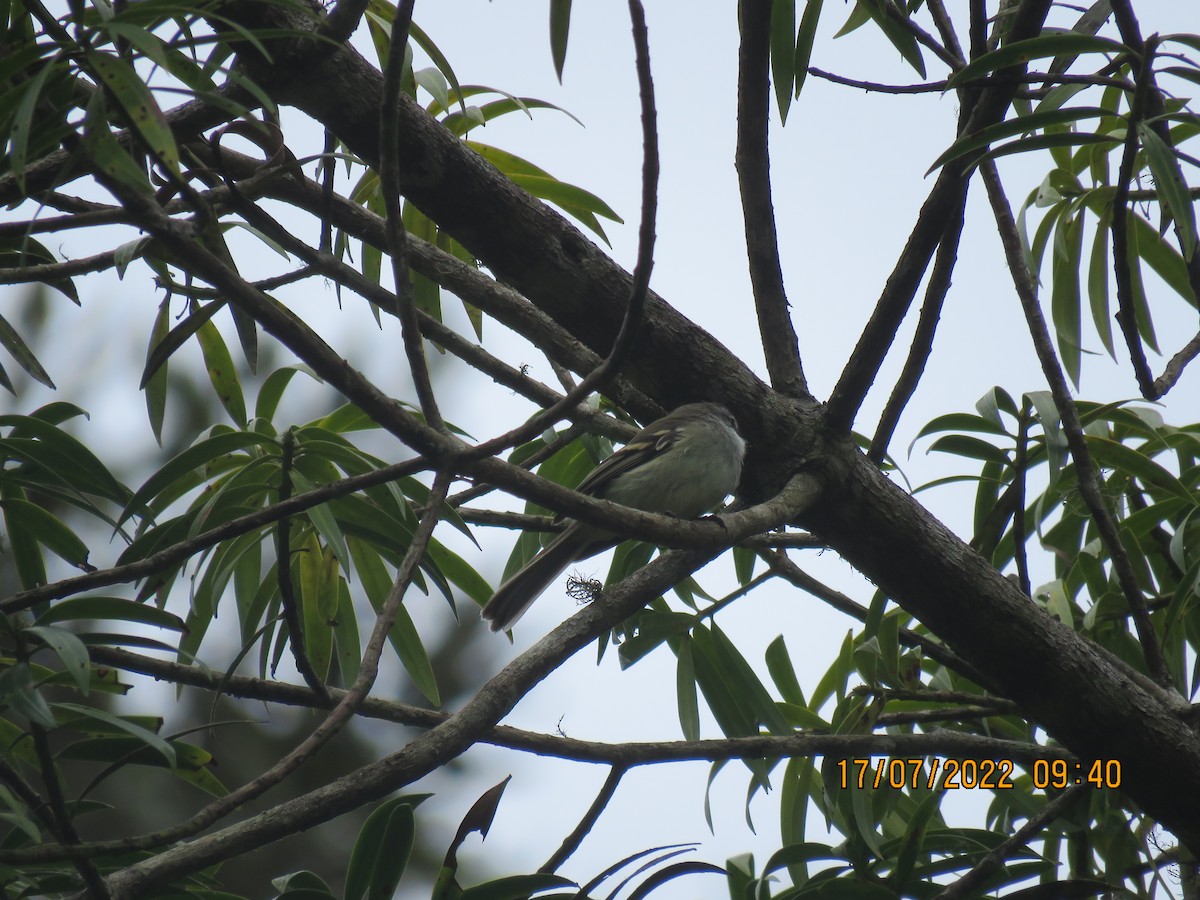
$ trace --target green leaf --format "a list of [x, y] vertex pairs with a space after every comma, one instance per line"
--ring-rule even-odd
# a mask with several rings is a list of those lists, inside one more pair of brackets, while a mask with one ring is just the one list
[[235, 425], [243, 429], [247, 422], [245, 401], [239, 377], [227, 347], [215, 325], [210, 321], [204, 321], [198, 329], [197, 335], [210, 381], [218, 398]]
[[783, 636], [779, 635], [769, 645], [764, 656], [768, 670], [775, 685], [784, 701], [801, 707], [806, 706], [802, 689], [798, 681], [795, 668], [790, 658]]
[[[165, 416], [165, 408], [169, 384], [168, 377], [168, 361], [164, 359], [161, 365], [147, 380], [144, 376], [142, 382], [149, 421], [156, 440], [161, 447], [162, 441], [162, 428]], [[147, 367], [156, 347], [160, 344], [170, 331], [170, 298], [165, 298], [161, 303], [153, 326], [147, 352]]]
[[414, 77], [418, 85], [424, 88], [443, 108], [447, 108], [450, 103], [448, 83], [444, 75], [435, 67], [427, 67], [414, 72]]
[[150, 501], [177, 481], [220, 458], [236, 452], [257, 447], [275, 447], [274, 440], [251, 432], [231, 432], [227, 431], [202, 440], [178, 454], [166, 463], [139, 488], [128, 501], [119, 521], [124, 522], [132, 515], [143, 510]]
[[[218, 312], [227, 304], [218, 300], [203, 306], [192, 304], [189, 316], [174, 327], [168, 330], [150, 344], [147, 354], [147, 359], [142, 375], [141, 386], [145, 387], [176, 351]], [[163, 301], [162, 309], [168, 308], [169, 298]]]
[[[1194, 308], [1200, 308], [1200, 303], [1193, 293], [1187, 272], [1187, 265], [1180, 253], [1165, 240], [1149, 222], [1131, 210], [1126, 213], [1129, 221], [1131, 249], [1136, 248], [1136, 252], [1167, 285]], [[1139, 321], [1139, 328], [1143, 327], [1143, 321]]]
[[933, 162], [925, 174], [927, 175], [949, 162], [986, 147], [1004, 138], [1032, 133], [1048, 126], [1075, 122], [1083, 119], [1109, 116], [1111, 111], [1098, 107], [1056, 109], [1016, 117], [961, 136]]
[[730, 639], [714, 622], [710, 627], [715, 647], [721, 659], [723, 668], [722, 674], [734, 696], [739, 698], [747, 712], [752, 714], [756, 722], [764, 726], [774, 734], [791, 734], [793, 729], [780, 712], [776, 703], [745, 658]]
[[89, 620], [111, 620], [131, 623], [135, 622], [181, 632], [186, 629], [183, 620], [171, 612], [146, 604], [123, 598], [106, 596], [84, 596], [58, 601], [38, 617], [36, 624], [45, 625], [66, 621]]
[[[321, 546], [315, 534], [310, 532], [307, 539], [296, 548], [299, 572], [299, 601], [302, 609], [303, 629], [303, 644], [317, 677], [323, 681], [328, 678], [332, 660], [333, 640], [332, 624], [337, 612], [339, 570], [335, 556], [329, 548]], [[293, 635], [295, 641], [299, 636]]]
[[1109, 280], [1108, 233], [1110, 214], [1104, 213], [1097, 222], [1088, 267], [1087, 287], [1089, 300], [1089, 306], [1094, 324], [1101, 342], [1112, 359], [1116, 360], [1109, 303]]
[[[129, 489], [119, 482], [87, 446], [61, 429], [35, 416], [0, 415], [0, 427], [12, 425], [13, 429], [5, 443], [5, 449], [15, 454], [15, 459], [23, 459], [54, 477], [54, 482], [119, 503], [125, 503], [130, 496]], [[17, 439], [35, 438], [27, 445], [19, 445]], [[28, 452], [22, 452], [22, 446], [29, 446]]]
[[692, 641], [685, 636], [680, 642], [677, 656], [676, 679], [677, 707], [681, 730], [684, 740], [694, 741], [699, 740], [700, 732], [698, 701], [696, 689], [696, 676], [693, 660]]
[[153, 191], [143, 166], [137, 162], [112, 134], [108, 123], [104, 92], [98, 91], [92, 95], [84, 122], [84, 136], [83, 145], [97, 173], [115, 181], [143, 196], [151, 196]]
[[1032, 60], [1070, 54], [1078, 55], [1088, 53], [1122, 54], [1128, 52], [1127, 47], [1119, 42], [1104, 38], [1073, 32], [1056, 32], [1010, 43], [979, 57], [951, 76], [948, 87], [957, 87], [983, 75], [1014, 65], [1023, 65]]
[[1129, 244], [1127, 250], [1129, 261], [1130, 303], [1133, 307], [1134, 320], [1138, 325], [1138, 333], [1154, 353], [1159, 353], [1158, 338], [1154, 333], [1154, 323], [1146, 297], [1146, 287], [1141, 278], [1141, 259], [1149, 260], [1147, 254], [1162, 250], [1171, 251], [1171, 247], [1152, 229], [1141, 230], [1137, 223], [1145, 221], [1131, 209], [1125, 213], [1134, 226], [1129, 229]]
[[949, 453], [958, 456], [994, 462], [1004, 465], [1009, 465], [1009, 458], [1006, 451], [987, 442], [967, 435], [948, 435], [933, 442], [930, 446], [928, 452], [936, 451]]
[[308, 366], [298, 365], [284, 366], [272, 372], [264, 381], [259, 391], [255, 408], [255, 417], [268, 422], [273, 422], [280, 401], [284, 392], [294, 375], [300, 372], [310, 376], [315, 381], [321, 384], [321, 380]]
[[1059, 219], [1055, 234], [1052, 267], [1053, 276], [1051, 309], [1059, 350], [1065, 370], [1078, 390], [1079, 385], [1082, 349], [1081, 334], [1081, 300], [1079, 273], [1081, 267], [1082, 221], [1080, 217], [1064, 216]]
[[90, 687], [90, 660], [86, 647], [75, 634], [65, 629], [52, 626], [32, 626], [23, 630], [37, 637], [60, 658], [67, 672], [69, 672], [82, 693], [88, 695]]
[[130, 123], [145, 141], [160, 162], [174, 173], [179, 174], [179, 154], [173, 135], [165, 117], [147, 86], [129, 65], [119, 57], [102, 51], [88, 51], [85, 55], [89, 68], [107, 88], [125, 113]]
[[583, 213], [597, 214], [618, 223], [623, 223], [623, 219], [602, 200], [590, 191], [561, 181], [551, 176], [527, 175], [516, 173], [509, 176], [514, 182], [534, 196], [556, 204], [579, 219]]
[[[36, 265], [55, 265], [60, 261], [42, 244], [29, 235], [23, 234], [9, 238], [0, 238], [0, 266], [15, 268], [24, 268]], [[64, 294], [78, 306], [80, 302], [78, 292], [71, 278], [47, 276], [38, 280], [35, 289], [43, 285], [50, 286]]]
[[772, 0], [770, 27], [770, 50], [771, 76], [775, 91], [781, 122], [785, 123], [792, 98], [792, 92], [796, 74], [796, 35], [795, 10], [796, 0]]
[[[343, 532], [336, 519], [329, 504], [320, 504], [306, 510], [304, 514], [326, 542], [340, 564], [344, 567], [348, 566], [350, 560]], [[294, 482], [299, 491], [306, 493], [316, 490], [316, 485], [294, 468], [291, 474]]]
[[[901, 55], [903, 59], [911, 65], [921, 78], [925, 78], [927, 74], [920, 48], [914, 35], [899, 23], [894, 21], [887, 13], [885, 7], [886, 0], [858, 0], [859, 7], [864, 8], [880, 29]], [[891, 9], [898, 9], [896, 5]]]
[[4, 511], [9, 532], [18, 528], [76, 568], [88, 569], [89, 548], [58, 518], [43, 508], [25, 499], [9, 498], [0, 500], [0, 506]]
[[806, 0], [805, 10], [802, 16], [796, 42], [796, 54], [794, 66], [795, 79], [794, 96], [799, 97], [808, 73], [817, 29], [823, 5], [823, 0]]
[[[430, 661], [407, 610], [401, 605], [389, 635], [389, 640], [413, 682], [427, 699], [436, 706], [441, 705], [440, 694]], [[393, 583], [378, 553], [360, 540], [350, 536], [348, 544], [356, 571], [372, 606], [377, 612], [381, 609]]]
[[[15, 518], [1, 506], [8, 544], [7, 549], [13, 561], [22, 588], [30, 589], [49, 583], [43, 554], [39, 544], [34, 536], [15, 522]], [[18, 489], [6, 489], [0, 484], [0, 490], [23, 496], [25, 492]]]
[[1142, 121], [1137, 124], [1138, 135], [1146, 152], [1146, 158], [1155, 181], [1155, 186], [1161, 201], [1174, 218], [1183, 250], [1184, 259], [1189, 261], [1195, 251], [1197, 240], [1196, 222], [1192, 199], [1188, 186], [1184, 180], [1174, 151], [1154, 130], [1148, 123]]
[[162, 755], [172, 769], [176, 767], [176, 753], [169, 743], [156, 734], [133, 722], [102, 710], [71, 703], [56, 703], [53, 708], [71, 712], [83, 717], [93, 719], [108, 726], [124, 731]]
[[57, 388], [46, 371], [18, 333], [3, 316], [0, 316], [0, 345], [12, 356], [19, 366], [38, 382], [52, 389]]
[[34, 688], [30, 665], [23, 663], [0, 669], [0, 703], [8, 707], [31, 722], [47, 729], [54, 729], [58, 725], [52, 710], [38, 691]]
[[551, 0], [549, 22], [550, 40], [553, 62], [556, 74], [561, 84], [562, 80], [568, 43], [572, 0]]
[[1099, 465], [1117, 470], [1142, 481], [1147, 487], [1190, 502], [1195, 502], [1196, 496], [1189, 488], [1167, 470], [1139, 451], [1117, 441], [1091, 435], [1085, 435], [1088, 445], [1095, 460]]
[[60, 77], [65, 74], [66, 66], [61, 62], [43, 64], [35, 75], [24, 85], [21, 100], [14, 115], [9, 128], [9, 167], [15, 178], [22, 193], [26, 192], [25, 169], [30, 150], [30, 139], [33, 129], [33, 123], [47, 82], [51, 76]]
[[397, 797], [382, 804], [370, 814], [360, 830], [351, 853], [345, 877], [344, 900], [360, 900], [365, 895], [371, 900], [390, 900], [407, 865], [415, 840], [415, 825], [414, 808], [425, 797]]

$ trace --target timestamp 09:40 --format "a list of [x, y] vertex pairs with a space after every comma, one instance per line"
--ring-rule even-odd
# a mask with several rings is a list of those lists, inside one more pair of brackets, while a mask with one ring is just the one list
[[[911, 789], [924, 788], [1001, 790], [1014, 788], [1013, 777], [1017, 767], [1011, 759], [943, 759], [938, 757], [924, 758], [868, 758], [840, 758], [836, 763], [836, 772], [840, 787]], [[1121, 783], [1121, 766], [1119, 760], [1097, 760], [1089, 762], [1072, 762], [1060, 759], [1035, 759], [1029, 769], [1034, 789], [1064, 788], [1074, 784], [1089, 784], [1097, 788], [1119, 788]]]

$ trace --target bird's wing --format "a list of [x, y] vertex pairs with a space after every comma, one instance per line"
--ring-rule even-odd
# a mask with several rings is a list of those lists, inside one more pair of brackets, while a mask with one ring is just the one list
[[576, 488], [577, 492], [603, 498], [608, 484], [620, 475], [667, 451], [679, 437], [679, 429], [669, 426], [661, 429], [647, 428], [638, 433], [631, 441], [600, 463]]

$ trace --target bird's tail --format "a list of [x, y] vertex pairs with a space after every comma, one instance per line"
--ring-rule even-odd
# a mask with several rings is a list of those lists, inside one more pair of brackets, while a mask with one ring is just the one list
[[574, 561], [590, 554], [586, 544], [581, 545], [580, 536], [569, 528], [554, 539], [533, 559], [501, 585], [481, 611], [482, 618], [486, 620], [493, 632], [509, 630], [548, 586]]

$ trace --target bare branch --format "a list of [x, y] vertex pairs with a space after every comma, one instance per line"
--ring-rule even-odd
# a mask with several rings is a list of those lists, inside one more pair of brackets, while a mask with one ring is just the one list
[[969, 182], [963, 181], [959, 200], [946, 224], [945, 232], [939, 242], [933, 269], [926, 291], [925, 298], [905, 363], [880, 418], [867, 455], [873, 462], [882, 463], [897, 425], [904, 410], [917, 388], [931, 353], [944, 302], [950, 288], [963, 226]]
[[539, 868], [538, 872], [553, 873], [571, 856], [590, 832], [614, 795], [627, 769], [624, 765], [614, 765], [597, 795], [574, 830], [569, 834], [551, 857]]
[[446, 428], [437, 403], [424, 350], [408, 264], [407, 235], [401, 216], [399, 181], [399, 105], [410, 23], [415, 0], [403, 0], [397, 6], [392, 23], [388, 53], [385, 67], [381, 109], [379, 163], [380, 192], [385, 209], [387, 245], [398, 303], [397, 312], [409, 371], [423, 416], [430, 426], [440, 431]]
[[475, 458], [491, 455], [503, 449], [526, 441], [539, 434], [594, 390], [607, 383], [628, 357], [642, 323], [653, 262], [659, 169], [657, 122], [644, 11], [639, 0], [629, 0], [639, 88], [643, 137], [642, 209], [637, 257], [630, 290], [621, 324], [607, 357], [556, 402], [517, 428], [472, 448], [471, 455]]
[[740, 40], [739, 51], [737, 146], [735, 153], [735, 166], [738, 174], [748, 254], [748, 263], [758, 320], [759, 332], [771, 383], [775, 390], [790, 398], [809, 396], [784, 284], [775, 221], [769, 167], [769, 129], [770, 87], [769, 83], [771, 0], [743, 0], [739, 7]]
[[[974, 159], [960, 158], [943, 167], [921, 210], [909, 239], [829, 399], [827, 421], [834, 430], [849, 430], [892, 344], [917, 290], [962, 190], [961, 182]], [[1015, 89], [1015, 82], [1008, 85], [999, 82], [984, 89], [975, 104], [964, 102], [960, 116], [960, 132], [972, 132], [1000, 120], [1008, 108]], [[1038, 34], [1051, 5], [1049, 0], [1024, 0], [1016, 14], [1010, 35], [1013, 40]]]
[[1131, 610], [1148, 668], [1160, 685], [1169, 689], [1172, 681], [1130, 559], [1100, 488], [1099, 477], [1084, 435], [1078, 412], [1057, 359], [1021, 245], [1018, 232], [994, 162], [986, 159], [980, 166], [1016, 290], [1022, 306], [1036, 353], [1050, 388], [1076, 468], [1080, 492], [1108, 552], [1124, 596]]
[[[825, 585], [801, 569], [781, 550], [759, 551], [759, 556], [778, 574], [792, 584], [860, 622], [865, 622], [869, 611], [850, 597]], [[907, 646], [920, 648], [923, 654], [964, 675], [977, 683], [986, 687], [989, 683], [988, 677], [944, 645], [908, 629], [901, 628], [899, 634], [900, 641]]]

